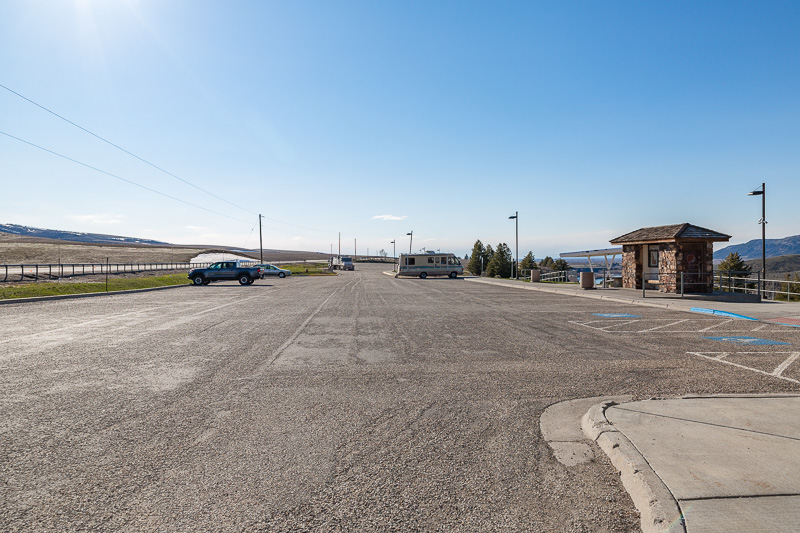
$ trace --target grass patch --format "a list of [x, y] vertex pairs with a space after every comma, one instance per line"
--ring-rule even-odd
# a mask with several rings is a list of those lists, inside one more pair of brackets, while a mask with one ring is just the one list
[[292, 271], [292, 275], [307, 275], [311, 276], [322, 275], [335, 275], [335, 273], [328, 269], [328, 263], [321, 262], [319, 263], [307, 263], [299, 264], [295, 263], [289, 264], [279, 265], [281, 268]]
[[[106, 282], [39, 282], [0, 287], [0, 299], [8, 299], [77, 294], [99, 293], [106, 291]], [[108, 277], [108, 292], [189, 284], [190, 283], [185, 273], [150, 277], [124, 278]]]

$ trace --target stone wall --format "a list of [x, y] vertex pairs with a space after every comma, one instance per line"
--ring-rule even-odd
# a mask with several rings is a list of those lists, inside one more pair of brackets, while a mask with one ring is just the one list
[[642, 245], [623, 245], [622, 263], [623, 271], [623, 288], [641, 288], [642, 272]]
[[680, 273], [679, 248], [676, 243], [659, 244], [659, 292], [675, 293], [679, 292], [680, 282]]

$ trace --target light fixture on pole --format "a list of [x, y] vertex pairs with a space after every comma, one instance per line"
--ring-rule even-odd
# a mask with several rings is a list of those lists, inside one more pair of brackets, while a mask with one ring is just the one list
[[393, 262], [394, 268], [393, 266], [393, 271], [396, 271], [396, 265], [397, 261], [396, 256], [396, 241], [392, 239], [391, 244], [393, 244]]
[[[518, 210], [514, 216], [510, 216], [507, 218], [515, 220], [516, 236], [516, 252], [515, 273], [516, 271], [515, 279], [519, 279], [519, 265], [518, 234]], [[511, 273], [514, 274], [514, 272]]]
[[766, 271], [765, 248], [765, 227], [767, 222], [765, 216], [765, 183], [762, 183], [761, 190], [755, 190], [747, 194], [753, 196], [762, 196], [762, 216], [758, 223], [762, 225], [762, 280], [766, 278]]

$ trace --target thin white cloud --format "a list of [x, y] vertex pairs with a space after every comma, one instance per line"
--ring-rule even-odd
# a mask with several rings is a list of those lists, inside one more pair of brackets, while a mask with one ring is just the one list
[[189, 226], [184, 226], [185, 229], [194, 230], [204, 230], [207, 228], [199, 226], [195, 226], [187, 225]]
[[81, 222], [87, 222], [93, 224], [105, 225], [108, 224], [116, 224], [121, 223], [124, 217], [122, 215], [102, 214], [87, 214], [85, 215], [69, 215], [67, 218]]
[[403, 220], [407, 218], [407, 216], [397, 216], [389, 214], [385, 215], [376, 215], [372, 217], [372, 219], [391, 220]]

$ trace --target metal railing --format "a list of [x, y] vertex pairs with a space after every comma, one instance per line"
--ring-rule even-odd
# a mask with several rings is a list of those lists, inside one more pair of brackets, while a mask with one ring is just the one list
[[14, 265], [8, 264], [0, 265], [0, 282], [11, 282], [49, 280], [81, 276], [104, 274], [115, 274], [134, 273], [159, 270], [185, 270], [206, 267], [214, 263], [185, 263], [165, 262], [163, 263], [88, 263], [66, 264], [20, 264]]
[[540, 279], [543, 282], [568, 282], [570, 278], [570, 270], [564, 270], [562, 271], [553, 271], [545, 273], [543, 272]]

